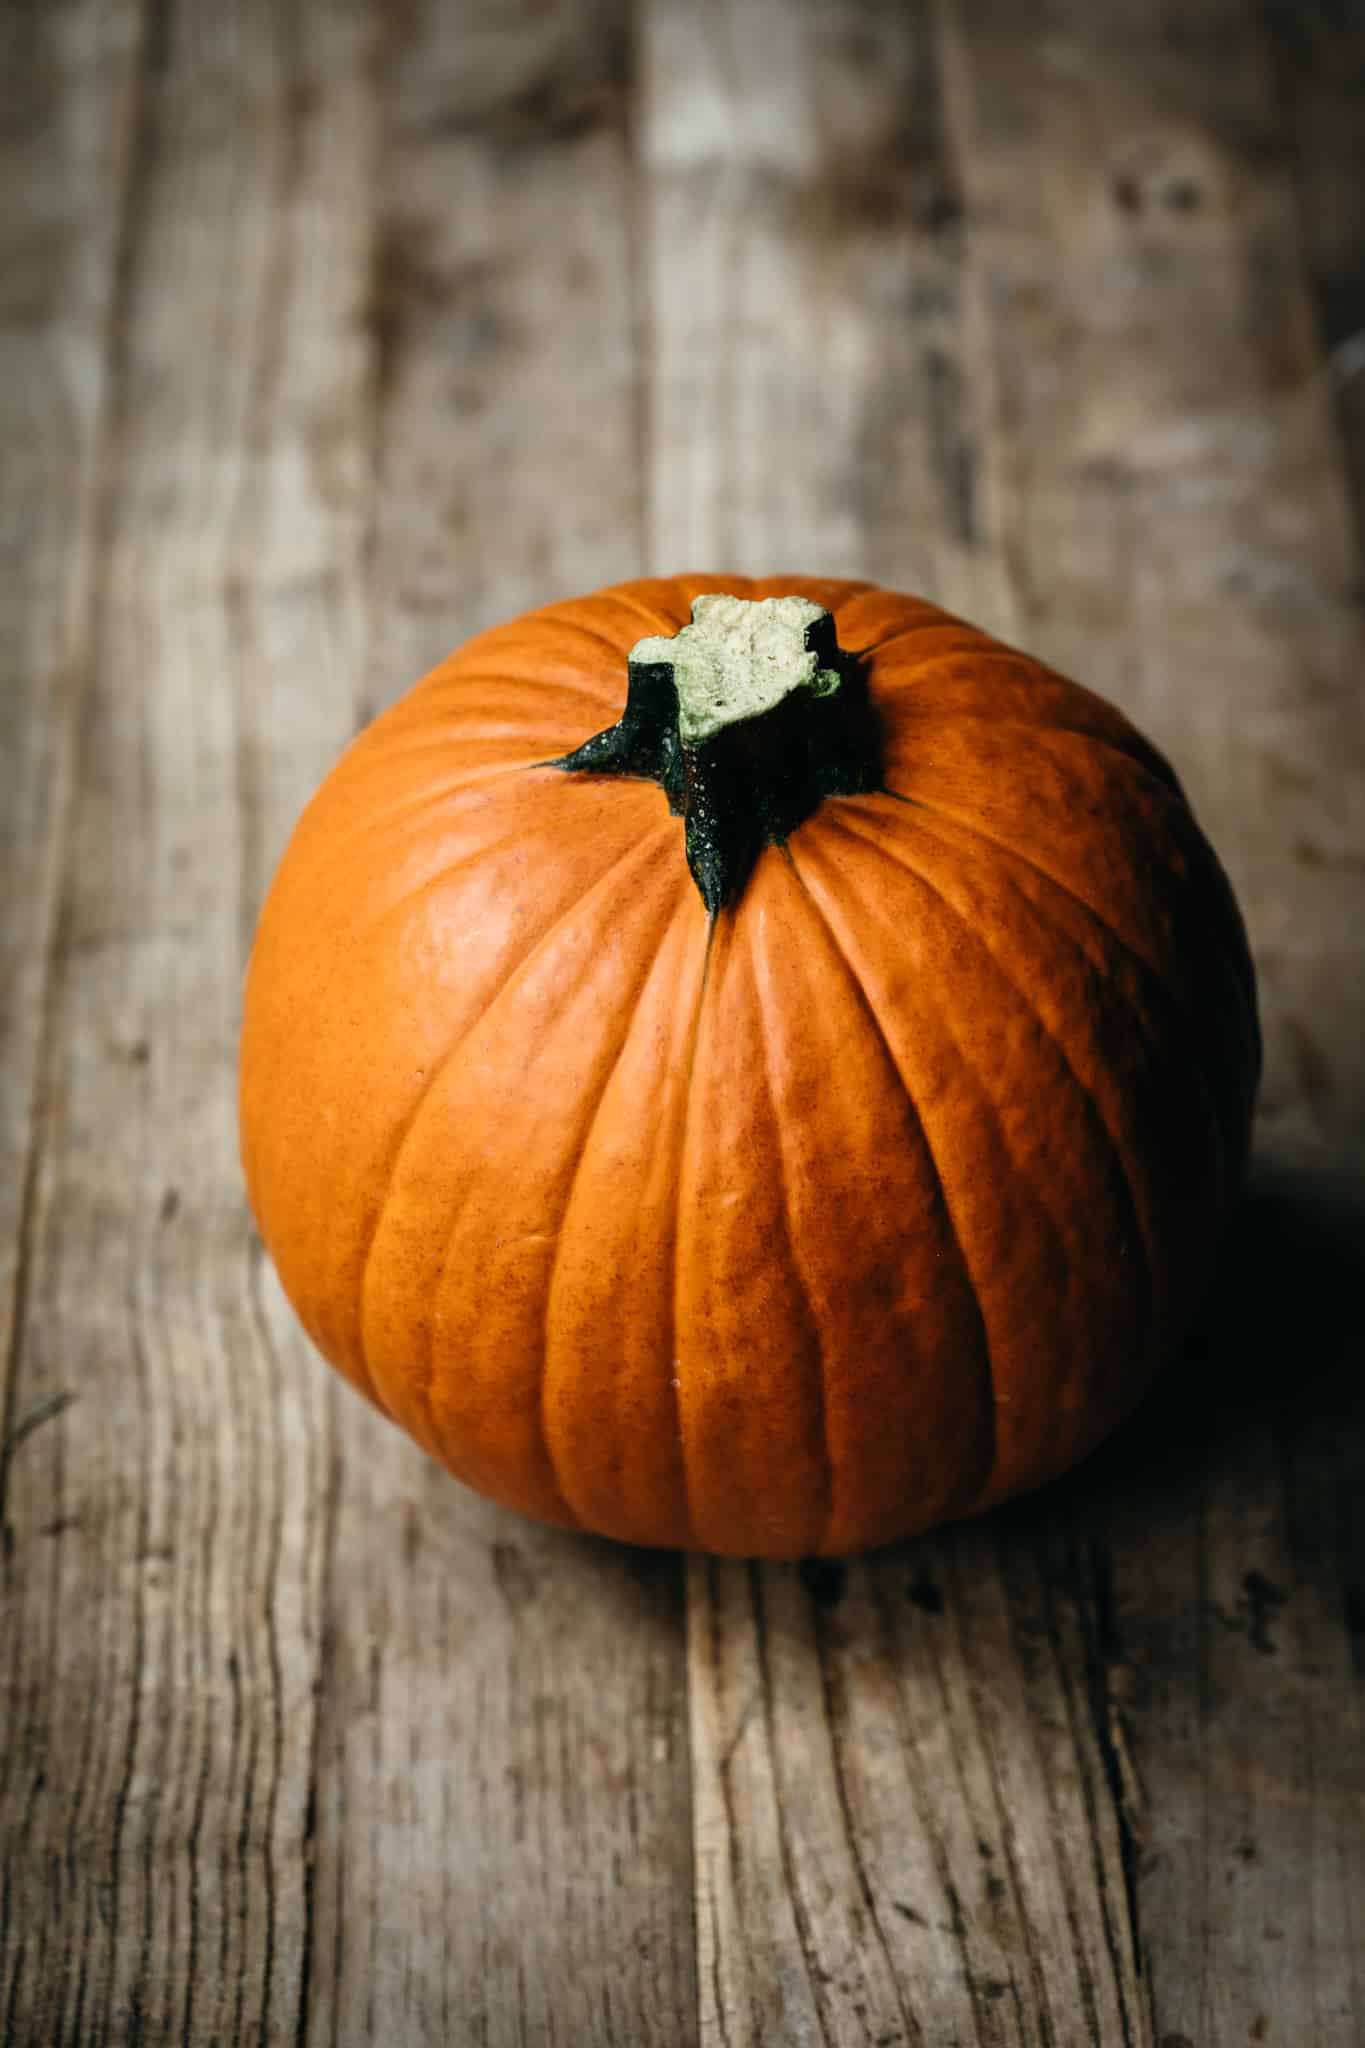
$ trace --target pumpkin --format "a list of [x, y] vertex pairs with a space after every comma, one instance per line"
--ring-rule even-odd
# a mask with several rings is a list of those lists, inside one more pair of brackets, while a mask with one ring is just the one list
[[244, 1170], [260, 1232], [302, 1322], [327, 1359], [466, 1484], [527, 1515], [637, 1543], [772, 1557], [855, 1552], [984, 1508], [1068, 1468], [1118, 1422], [1180, 1345], [1244, 1165], [1260, 1056], [1252, 965], [1232, 892], [1166, 761], [1103, 699], [924, 601], [858, 582], [711, 576], [639, 580], [536, 611], [468, 642], [353, 742], [303, 814], [264, 904], [246, 981], [239, 1089]]

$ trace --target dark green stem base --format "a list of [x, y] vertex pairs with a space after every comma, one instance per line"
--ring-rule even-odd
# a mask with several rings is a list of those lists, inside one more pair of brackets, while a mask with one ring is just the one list
[[782, 843], [829, 796], [865, 793], [882, 787], [879, 733], [860, 665], [837, 645], [833, 618], [824, 611], [804, 628], [804, 650], [817, 656], [822, 688], [795, 685], [775, 703], [751, 716], [740, 715], [697, 744], [688, 744], [680, 734], [680, 705], [674, 662], [658, 658], [659, 639], [639, 643], [649, 658], [629, 657], [627, 699], [620, 721], [551, 765], [577, 773], [626, 776], [656, 781], [666, 791], [671, 811], [684, 817], [686, 858], [707, 911], [713, 917], [739, 894], [763, 844]]

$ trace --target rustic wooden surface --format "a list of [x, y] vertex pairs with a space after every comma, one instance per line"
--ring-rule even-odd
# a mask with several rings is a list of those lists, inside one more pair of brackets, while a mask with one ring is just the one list
[[[1365, 1248], [1365, 658], [1356, 533], [1365, 502], [1365, 8], [1356, 0], [932, 0], [388, 0], [12, 0], [0, 13], [0, 970], [0, 1275], [4, 1658], [0, 1673], [0, 2041], [758, 2047], [763, 2043], [1343, 2048], [1365, 2039], [1365, 1390], [1357, 1334]], [[327, 1376], [295, 1329], [246, 1221], [236, 1165], [232, 1079], [240, 975], [257, 902], [298, 807], [354, 729], [462, 636], [531, 603], [638, 571], [707, 564], [856, 573], [928, 591], [1108, 691], [1170, 751], [1245, 903], [1261, 976], [1268, 1059], [1252, 1185], [1190, 1355], [1118, 1440], [1038, 1499], [843, 1569], [681, 1562], [531, 1529], [464, 1495]]]

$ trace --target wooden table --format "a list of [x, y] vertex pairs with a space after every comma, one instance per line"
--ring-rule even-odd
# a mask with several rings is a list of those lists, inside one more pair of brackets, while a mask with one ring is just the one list
[[[1365, 2041], [1365, 1445], [1359, 1329], [1365, 1178], [1365, 664], [1351, 528], [1365, 495], [1365, 11], [1355, 0], [542, 0], [13, 0], [3, 13], [0, 309], [4, 962], [0, 1306], [6, 1332], [0, 2037], [7, 2043], [715, 2044], [1154, 2044], [1166, 2048]], [[751, 1567], [639, 1555], [525, 1526], [465, 1495], [327, 1375], [293, 1325], [247, 1222], [237, 1166], [233, 1082], [241, 971], [261, 891], [300, 805], [355, 728], [470, 631], [534, 603], [644, 570], [707, 565], [855, 573], [930, 593], [1111, 693], [1171, 754], [1246, 906], [1261, 978], [1267, 1057], [1253, 1184], [1196, 1345], [1134, 1424], [1072, 1479], [1015, 1508], [845, 1568]]]

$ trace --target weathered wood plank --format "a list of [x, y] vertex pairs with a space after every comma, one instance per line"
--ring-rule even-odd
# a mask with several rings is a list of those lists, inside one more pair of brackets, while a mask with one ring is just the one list
[[1122, 2042], [1149, 2039], [1133, 1949], [1119, 1834], [1091, 1686], [1084, 1601], [1041, 1565], [1035, 1533], [998, 1519], [849, 1564], [740, 1567], [696, 1561], [689, 1587], [703, 1998], [708, 2038], [733, 2043], [806, 2038], [840, 2044]]
[[99, 628], [67, 869], [29, 1283], [16, 1370], [19, 1415], [50, 1414], [11, 1461], [4, 1768], [0, 1824], [6, 1855], [5, 2041], [292, 2041], [299, 2026], [310, 1924], [309, 1807], [330, 1463], [323, 1376], [271, 1301], [243, 1214], [234, 1117], [235, 1038], [244, 944], [262, 874], [306, 790], [351, 728], [357, 663], [354, 609], [363, 536], [365, 346], [354, 322], [368, 246], [366, 11], [332, 0], [305, 11], [188, 1], [156, 16], [141, 192], [126, 300]]
[[[1030, 1541], [1005, 1543], [985, 1526], [837, 1570], [693, 1562], [688, 1585], [702, 2038], [734, 2048], [780, 2040], [892, 2044], [1145, 2042], [1150, 2030], [1134, 1946], [1120, 1826], [1088, 1651], [1089, 1607], [1069, 1583], [1053, 1584]], [[993, 402], [974, 328], [983, 314], [964, 264], [960, 161], [945, 130], [933, 19], [928, 8], [731, 6], [706, 15], [661, 1], [649, 10], [646, 154], [652, 180], [653, 556], [660, 568], [692, 563], [874, 574], [1007, 628], [1013, 602], [981, 484], [982, 423]]]
[[1365, 538], [1365, 126], [1360, 113], [1365, 84], [1365, 7], [1360, 0], [1263, 0], [1263, 11], [1299, 194], [1303, 245], [1333, 401], [1344, 440], [1358, 535]]
[[[465, 1493], [392, 1429], [345, 1399], [317, 1792], [317, 1903], [307, 2039], [579, 2048], [678, 2048], [696, 2036], [680, 1567], [526, 1525]], [[369, 307], [380, 401], [368, 671], [374, 702], [390, 699], [468, 633], [518, 610], [639, 567], [639, 455], [624, 93], [627, 9], [606, 3], [535, 9], [410, 6], [384, 61], [381, 224]]]
[[1358, 695], [1363, 652], [1342, 473], [1299, 243], [1283, 116], [1255, 9], [1218, 0], [1167, 17], [1139, 4], [1096, 10], [1056, 0], [1043, 35], [1000, 0], [967, 0], [946, 9], [954, 123], [961, 137], [997, 399], [988, 478], [1014, 581], [1021, 636], [1116, 698], [1169, 750], [1239, 889], [1258, 959], [1268, 1049], [1255, 1181], [1200, 1341], [1184, 1371], [1127, 1436], [1055, 1500], [1089, 1562], [1116, 1783], [1124, 1796], [1143, 1950], [1162, 2042], [1281, 2039], [1342, 2045], [1358, 2038], [1365, 1868], [1365, 1761], [1350, 1628], [1361, 1571], [1362, 1404], [1343, 1312], [1363, 1260], [1358, 1174], [1365, 1123], [1365, 930], [1360, 915], [1365, 759]]
[[[118, 293], [111, 283], [141, 10], [71, 4], [11, 12], [9, 213], [20, 240], [0, 279], [6, 429], [6, 734], [9, 1005], [1, 1090], [0, 1260], [28, 1221], [10, 1426], [0, 1773], [0, 2035], [17, 2043], [109, 2039], [683, 2042], [697, 2038], [693, 1842], [702, 2039], [720, 2042], [1352, 2042], [1365, 2001], [1365, 1758], [1357, 1681], [1365, 1662], [1365, 1428], [1351, 1330], [1362, 1260], [1361, 742], [1345, 499], [1329, 407], [1353, 431], [1353, 204], [1343, 106], [1356, 9], [1249, 7], [1051, 0], [1041, 23], [996, 0], [643, 8], [638, 197], [630, 184], [627, 9], [596, 0], [531, 12], [406, 6], [381, 55], [387, 133], [377, 136], [369, 0], [156, 4], [139, 232]], [[1024, 639], [1119, 698], [1170, 747], [1246, 901], [1266, 983], [1269, 1053], [1259, 1178], [1189, 1367], [1099, 1459], [1042, 1499], [846, 1570], [689, 1566], [691, 1816], [678, 1567], [525, 1527], [469, 1499], [323, 1375], [243, 1228], [231, 1111], [237, 984], [255, 902], [296, 809], [358, 717], [491, 617], [652, 565], [821, 566], [913, 585]], [[1298, 260], [1285, 109], [1300, 127], [1309, 275]], [[69, 848], [70, 735], [97, 652]]]
[[[1350, 1709], [1342, 1612], [1344, 1557], [1308, 1506], [1316, 1482], [1347, 1498], [1349, 1453], [1311, 1469], [1329, 1434], [1300, 1415], [1229, 1444], [1204, 1417], [1214, 1474], [1170, 1502], [1154, 1539], [1137, 1433], [1105, 1465], [1117, 1502], [1061, 1491], [1076, 1519], [1054, 1533], [1044, 1501], [854, 1571], [830, 1621], [788, 1573], [696, 1565], [690, 1587], [703, 2017], [718, 2041], [805, 2030], [815, 2039], [1148, 2039], [1153, 1980], [1158, 2023], [1173, 2040], [1229, 2037], [1312, 2013], [1324, 2040], [1341, 2040], [1351, 1925], [1336, 1882], [1307, 1879], [1314, 1828], [1332, 1873], [1353, 1872], [1360, 1846], [1358, 1766], [1312, 1732]], [[988, 429], [977, 493], [980, 535], [1007, 578], [974, 572], [985, 615], [1119, 698], [1172, 749], [1248, 903], [1267, 972], [1271, 1051], [1264, 1123], [1285, 1159], [1344, 1164], [1358, 1140], [1358, 936], [1349, 881], [1361, 786], [1345, 697], [1354, 629], [1339, 515], [1342, 505], [1257, 34], [1242, 10], [1200, 10], [1164, 36], [1147, 8], [1051, 9], [1046, 34], [1005, 6], [941, 10], [970, 251], [956, 360]], [[653, 548], [767, 564], [797, 555], [802, 564], [889, 570], [830, 516], [798, 455], [799, 486], [768, 509], [746, 494], [754, 447], [793, 446], [782, 409], [814, 350], [810, 252], [773, 254], [760, 211], [739, 212], [748, 130], [694, 119], [678, 68], [688, 46], [682, 10], [664, 16], [678, 136], [721, 157], [696, 256], [655, 267], [656, 330], [675, 307], [690, 341], [678, 372], [691, 441], [713, 452], [678, 499], [661, 438]], [[907, 1579], [941, 1629], [949, 1660], [927, 1702], [924, 1669], [891, 1657], [867, 1612], [904, 1615]], [[721, 249], [733, 281], [764, 265], [764, 380], [717, 325], [747, 311], [743, 286], [721, 303]], [[787, 110], [757, 125], [765, 178], [799, 183], [811, 132]], [[1268, 1682], [1265, 1607], [1292, 1584], [1307, 1635]], [[1314, 1103], [1302, 1017], [1326, 1015], [1332, 1096]], [[1003, 1814], [1010, 1844], [990, 1884], [944, 1846], [965, 1828], [999, 1855]], [[1282, 1759], [1262, 1734], [1268, 1693], [1296, 1744]], [[1286, 1946], [1281, 1980], [1254, 1950], [1266, 1927]], [[937, 1731], [941, 1748], [926, 1771], [907, 1731]], [[1273, 1467], [1287, 1439], [1297, 1462], [1288, 1502]], [[1196, 1621], [1162, 1653], [1170, 1604]], [[1212, 1844], [1189, 1859], [1192, 1797]], [[701, 105], [726, 98], [699, 56]], [[1201, 1722], [1186, 1669], [1217, 1704]], [[1241, 1918], [1226, 1907], [1228, 1869], [1241, 1880]], [[919, 1968], [906, 1960], [907, 1928], [924, 1938]], [[1297, 830], [1302, 882], [1283, 874]], [[791, 210], [813, 236], [818, 199]], [[1229, 1270], [1245, 1285], [1245, 1239]], [[1250, 1240], [1264, 1256], [1264, 1210]]]
[[17, 1284], [30, 1202], [35, 1089], [45, 1026], [73, 742], [89, 666], [100, 483], [108, 441], [109, 355], [145, 7], [142, 0], [110, 6], [68, 0], [45, 9], [8, 10], [0, 19], [0, 383], [0, 686], [4, 739], [0, 747], [0, 872], [5, 880], [0, 926], [0, 1361], [0, 1437], [32, 1420], [10, 1409], [9, 1371]]
[[996, 620], [1004, 600], [996, 565], [982, 547], [975, 418], [963, 383], [962, 210], [959, 170], [947, 146], [927, 7], [892, 8], [858, 0], [808, 8], [777, 0], [735, 0], [700, 11], [681, 0], [652, 0], [642, 8], [642, 102], [638, 144], [648, 179], [642, 205], [647, 221], [651, 567], [662, 573], [715, 566], [757, 575], [817, 565], [823, 575], [855, 574], [925, 592], [970, 615]]
[[1009, 552], [1021, 628], [1041, 652], [1117, 699], [1175, 756], [1199, 815], [1225, 859], [1254, 931], [1268, 1046], [1260, 1135], [1279, 1154], [1350, 1166], [1365, 1139], [1365, 1044], [1357, 1027], [1365, 990], [1359, 907], [1365, 826], [1365, 746], [1357, 695], [1361, 642], [1350, 525], [1322, 360], [1308, 301], [1279, 108], [1253, 12], [1236, 0], [1205, 0], [1166, 32], [1144, 6], [1113, 7], [1103, 20], [1057, 4], [1048, 36], [1034, 37], [1002, 7], [966, 6], [959, 98], [972, 98], [967, 156], [1000, 397], [992, 441], [992, 483]]
[[517, 13], [493, 5], [452, 9], [412, 0], [389, 44], [380, 223], [368, 306], [381, 411], [373, 589], [373, 689], [385, 700], [405, 688], [464, 636], [537, 605], [639, 572], [643, 499], [636, 260], [626, 133], [631, 58], [629, 0], [559, 0]]
[[1262, 1171], [1233, 1233], [1222, 1273], [1187, 1359], [1118, 1439], [1052, 1494], [1042, 1544], [1090, 1587], [1098, 1675], [1137, 1889], [1137, 1911], [1163, 2048], [1186, 2041], [1284, 2038], [1341, 2045], [1358, 2041], [1362, 1998], [1359, 1906], [1365, 1815], [1359, 1692], [1365, 1634], [1359, 1591], [1365, 1559], [1365, 1431], [1352, 1315], [1365, 1262], [1365, 1203], [1328, 1180]]

